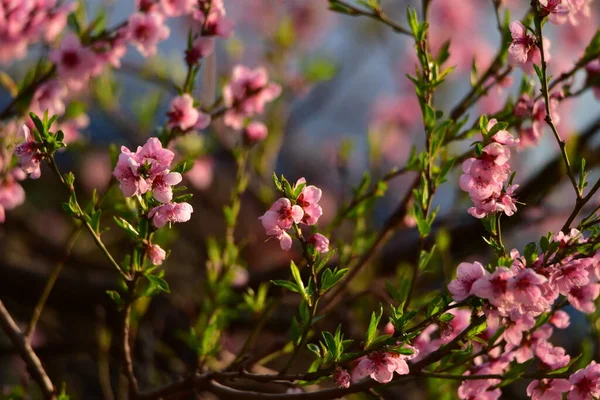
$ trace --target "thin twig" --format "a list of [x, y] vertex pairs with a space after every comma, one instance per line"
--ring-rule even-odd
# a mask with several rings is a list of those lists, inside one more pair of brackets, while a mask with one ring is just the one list
[[401, 26], [390, 19], [379, 8], [375, 8], [370, 11], [365, 10], [357, 7], [345, 1], [341, 0], [329, 0], [331, 5], [337, 5], [341, 6], [346, 9], [349, 10], [348, 14], [355, 16], [359, 15], [368, 17], [376, 20], [392, 28], [395, 32], [412, 37], [412, 33], [407, 29]]
[[65, 263], [70, 255], [71, 251], [81, 232], [80, 227], [77, 227], [70, 236], [65, 247], [64, 256], [53, 268], [39, 300], [34, 309], [32, 316], [25, 332], [25, 336], [29, 341], [34, 331], [37, 323], [45, 306], [45, 304], [51, 292], [53, 287], [59, 276]]
[[[78, 218], [83, 222], [83, 224], [92, 236], [96, 244], [101, 250], [113, 266], [126, 281], [131, 281], [132, 277], [125, 273], [119, 265], [114, 259], [102, 241], [99, 235], [95, 231], [88, 221], [87, 222], [83, 216], [83, 210], [77, 201], [77, 206], [79, 214]], [[70, 195], [74, 195], [74, 188], [66, 182], [55, 161], [53, 156], [48, 157], [48, 163]]]
[[550, 105], [549, 93], [547, 77], [547, 67], [545, 51], [543, 46], [542, 23], [542, 19], [539, 14], [534, 17], [537, 37], [538, 35], [538, 47], [540, 51], [541, 59], [541, 89], [545, 104], [546, 112], [545, 120], [547, 124], [551, 129], [559, 146], [567, 171], [568, 176], [576, 193], [577, 199], [582, 197], [581, 191], [578, 187], [575, 177], [572, 171], [568, 155], [566, 151], [566, 143], [560, 136], [555, 125], [552, 120]]
[[0, 325], [9, 338], [11, 342], [27, 365], [28, 370], [32, 377], [38, 384], [43, 393], [45, 399], [50, 400], [56, 399], [56, 395], [54, 386], [44, 369], [39, 359], [35, 353], [26, 337], [21, 331], [5, 307], [0, 299]]

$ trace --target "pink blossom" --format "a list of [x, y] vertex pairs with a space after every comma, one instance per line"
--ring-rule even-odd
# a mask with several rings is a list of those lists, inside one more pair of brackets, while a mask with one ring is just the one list
[[521, 314], [517, 312], [511, 312], [511, 320], [503, 334], [503, 336], [507, 343], [509, 343], [515, 346], [519, 346], [521, 344], [523, 337], [523, 332], [527, 332], [535, 326], [535, 319], [531, 315], [525, 314]]
[[389, 322], [384, 326], [383, 333], [391, 336], [394, 335], [395, 330], [394, 325], [390, 322]]
[[175, 128], [185, 131], [194, 127], [201, 129], [206, 128], [210, 123], [210, 116], [201, 112], [193, 106], [194, 101], [190, 94], [185, 93], [183, 95], [175, 97], [171, 102], [169, 111], [167, 113], [168, 119], [167, 126], [172, 129]]
[[214, 161], [210, 158], [206, 157], [195, 160], [193, 167], [185, 175], [189, 182], [195, 189], [200, 190], [204, 190], [209, 188], [212, 183], [213, 179], [214, 171]]
[[180, 203], [171, 203], [163, 204], [154, 208], [149, 212], [148, 217], [153, 219], [154, 227], [160, 228], [168, 223], [185, 222], [189, 220], [193, 211], [192, 206], [185, 202]]
[[29, 129], [25, 124], [22, 128], [25, 140], [25, 142], [20, 144], [15, 148], [14, 153], [17, 156], [19, 164], [23, 170], [23, 171], [27, 173], [31, 179], [38, 179], [41, 175], [40, 165], [43, 155], [40, 150], [40, 145], [36, 143]]
[[121, 68], [121, 60], [125, 55], [127, 51], [126, 41], [124, 37], [126, 33], [122, 31], [118, 32], [116, 37], [108, 40], [102, 40], [94, 42], [91, 47], [95, 53], [99, 62], [97, 67], [94, 71], [92, 75], [96, 75], [100, 73], [104, 65], [108, 64], [116, 68]]
[[591, 283], [587, 285], [580, 287], [573, 287], [566, 296], [569, 302], [574, 308], [584, 313], [590, 314], [594, 312], [596, 308], [595, 305], [595, 301], [598, 297], [600, 293], [600, 284]]
[[[560, 24], [565, 23], [568, 19], [567, 15], [569, 14], [570, 9], [568, 4], [563, 4], [563, 0], [539, 0], [542, 16], [547, 16], [550, 21], [555, 24]], [[567, 0], [564, 1], [567, 3]]]
[[564, 311], [562, 310], [558, 310], [554, 312], [549, 321], [552, 325], [553, 324], [556, 328], [563, 329], [567, 328], [570, 324], [570, 318], [568, 314]]
[[276, 238], [279, 242], [281, 249], [285, 251], [289, 251], [291, 249], [292, 243], [292, 239], [286, 231], [276, 226], [276, 227], [271, 230], [270, 229], [271, 234], [270, 235]]
[[600, 396], [600, 364], [598, 364], [594, 361], [590, 361], [592, 362], [586, 367], [577, 371], [572, 375], [570, 376], [569, 381], [573, 386], [567, 396], [567, 400], [591, 400]]
[[52, 42], [65, 27], [67, 14], [74, 9], [75, 4], [64, 4], [54, 1], [10, 0], [0, 2], [0, 63], [10, 62], [24, 57], [27, 53], [28, 46], [43, 40], [48, 43]]
[[409, 368], [406, 361], [415, 357], [418, 353], [415, 348], [410, 347], [415, 351], [412, 355], [408, 356], [397, 353], [378, 351], [371, 353], [366, 357], [361, 360], [352, 372], [352, 381], [356, 382], [368, 376], [380, 383], [386, 383], [392, 380], [394, 371], [400, 375], [405, 375], [409, 373]]
[[591, 14], [590, 6], [591, 0], [565, 0], [568, 5], [570, 9], [568, 17], [570, 24], [574, 26], [578, 26], [580, 21], [579, 22], [580, 17], [589, 18]]
[[204, 28], [202, 33], [208, 36], [212, 36], [216, 35], [225, 38], [232, 36], [234, 23], [226, 17], [226, 12], [223, 4], [223, 0], [200, 0], [198, 7], [199, 9], [194, 12], [193, 17], [199, 21], [200, 26], [203, 26]]
[[277, 227], [284, 230], [290, 229], [294, 222], [295, 223], [301, 223], [304, 213], [301, 207], [297, 205], [292, 205], [289, 199], [285, 198], [281, 198], [277, 200], [263, 216], [259, 217], [268, 234], [270, 235], [269, 231]]
[[172, 200], [173, 196], [172, 188], [171, 187], [181, 182], [182, 178], [181, 174], [177, 172], [173, 172], [163, 171], [154, 178], [152, 182], [152, 189], [153, 197], [157, 200], [162, 203], [168, 203]]
[[[522, 342], [516, 348], [514, 351], [514, 355], [517, 362], [522, 363], [526, 362], [534, 357], [534, 349], [538, 343], [545, 341], [551, 337], [553, 331], [552, 327], [546, 324], [536, 330], [528, 337], [523, 338]], [[507, 346], [507, 351], [509, 350], [511, 345], [509, 343]]]
[[138, 147], [136, 154], [136, 160], [142, 165], [147, 165], [149, 169], [147, 172], [150, 177], [169, 169], [175, 155], [171, 150], [162, 147], [162, 145], [159, 139], [155, 137], [150, 137], [142, 147]]
[[589, 276], [588, 267], [595, 262], [593, 258], [585, 258], [583, 259], [577, 259], [569, 262], [565, 265], [561, 266], [559, 265], [554, 267], [554, 272], [551, 276], [550, 280], [551, 284], [556, 286], [556, 287], [561, 294], [566, 295], [572, 288], [587, 285], [589, 282]]
[[457, 270], [457, 275], [456, 279], [452, 280], [448, 286], [448, 289], [452, 295], [453, 299], [456, 301], [462, 301], [471, 295], [473, 283], [479, 279], [486, 276], [487, 272], [479, 262], [469, 263], [463, 262], [458, 265]]
[[42, 116], [46, 110], [49, 115], [62, 115], [65, 111], [65, 104], [64, 102], [67, 95], [67, 89], [64, 84], [55, 79], [38, 86], [34, 94], [30, 106], [30, 111], [38, 115]]
[[113, 174], [120, 183], [120, 187], [125, 197], [143, 194], [152, 189], [154, 197], [161, 202], [169, 202], [172, 197], [172, 191], [171, 186], [181, 182], [181, 175], [178, 173], [172, 173], [168, 170], [174, 157], [174, 153], [168, 149], [164, 149], [158, 138], [151, 138], [141, 147], [139, 147], [135, 153], [131, 152], [127, 147], [123, 146], [116, 166]]
[[136, 0], [136, 8], [144, 13], [151, 12], [159, 12], [160, 10], [160, 6], [159, 1], [155, 0]]
[[531, 56], [530, 53], [536, 49], [535, 39], [532, 36], [528, 35], [526, 27], [519, 21], [512, 21], [509, 27], [511, 34], [513, 40], [508, 50], [508, 53], [511, 61], [517, 64], [525, 64]]
[[211, 55], [214, 51], [215, 44], [214, 43], [214, 39], [212, 38], [201, 36], [193, 41], [192, 47], [185, 52], [185, 60], [188, 65], [194, 65], [198, 63], [200, 59]]
[[164, 17], [158, 13], [152, 12], [146, 13], [135, 13], [129, 17], [128, 24], [125, 28], [125, 35], [127, 39], [131, 41], [142, 55], [146, 57], [154, 55], [156, 52], [158, 42], [166, 39], [170, 34], [170, 30], [164, 23]]
[[166, 16], [173, 17], [177, 17], [182, 15], [189, 14], [194, 10], [195, 0], [160, 0], [160, 4], [163, 12]]
[[459, 185], [461, 189], [469, 193], [469, 195], [472, 199], [481, 201], [492, 197], [494, 193], [500, 192], [502, 188], [501, 184], [499, 184], [493, 181], [489, 181], [480, 176], [474, 176], [470, 174], [462, 174], [459, 179]]
[[329, 239], [323, 235], [318, 233], [315, 234], [308, 238], [308, 243], [310, 243], [314, 245], [316, 251], [320, 253], [325, 253], [329, 251]]
[[[6, 173], [3, 180], [0, 180], [0, 223], [5, 222], [5, 210], [12, 210], [25, 202], [25, 192], [21, 185], [16, 181], [23, 180], [26, 176], [22, 170], [14, 168], [11, 172]], [[0, 160], [0, 168], [1, 166], [1, 158]]]
[[432, 343], [434, 347], [438, 347], [442, 343], [447, 343], [452, 340], [465, 329], [469, 325], [470, 321], [471, 315], [469, 311], [463, 308], [458, 309], [456, 308], [448, 311], [449, 314], [455, 315], [453, 319], [446, 323], [441, 322], [438, 324], [440, 331], [440, 338]]
[[535, 347], [535, 353], [538, 358], [548, 367], [552, 370], [558, 369], [568, 365], [570, 360], [570, 356], [566, 353], [564, 348], [558, 346], [554, 346], [549, 342], [544, 340], [539, 342]]
[[[302, 223], [309, 225], [313, 225], [317, 223], [318, 219], [323, 213], [321, 206], [317, 205], [322, 195], [322, 191], [314, 185], [305, 186], [295, 202], [303, 209], [303, 214]], [[306, 184], [306, 180], [304, 178], [300, 178], [296, 183], [295, 187], [302, 184]]]
[[252, 121], [244, 130], [244, 137], [247, 143], [253, 144], [259, 142], [263, 140], [267, 137], [268, 131], [266, 126], [262, 123], [257, 121]]
[[344, 388], [348, 388], [350, 385], [351, 381], [351, 377], [347, 370], [341, 368], [337, 368], [334, 373], [333, 378], [334, 381], [338, 387]]
[[59, 48], [51, 52], [49, 57], [51, 61], [57, 65], [57, 71], [59, 76], [64, 79], [72, 87], [77, 90], [81, 89], [89, 79], [93, 71], [96, 67], [98, 61], [94, 52], [82, 45], [76, 35], [69, 32], [62, 41]]
[[568, 380], [564, 379], [543, 379], [532, 381], [527, 388], [527, 395], [533, 400], [562, 400], [563, 396], [562, 395], [570, 390], [572, 386]]
[[148, 191], [150, 185], [140, 173], [140, 165], [136, 158], [136, 154], [131, 152], [123, 145], [113, 174], [120, 183], [120, 189], [125, 197], [130, 197], [138, 194], [142, 194]]
[[471, 289], [471, 293], [481, 298], [488, 299], [491, 304], [497, 307], [501, 307], [509, 298], [508, 284], [510, 280], [515, 274], [514, 272], [505, 267], [499, 267], [491, 274], [483, 277], [474, 282]]
[[[501, 145], [512, 146], [518, 145], [520, 139], [515, 139], [508, 131], [504, 130], [498, 130], [491, 139], [495, 142], [501, 144]], [[488, 131], [491, 131], [493, 127], [497, 124], [497, 120], [493, 118], [488, 121], [487, 127], [486, 127]], [[508, 152], [508, 157], [506, 161], [510, 158], [510, 152]], [[507, 151], [507, 149], [503, 151]]]
[[150, 261], [153, 265], [162, 265], [162, 264], [166, 257], [166, 252], [159, 246], [155, 244], [151, 244], [147, 246], [146, 251], [146, 255]]
[[224, 103], [228, 108], [224, 116], [224, 121], [226, 125], [236, 129], [241, 129], [243, 125], [243, 121], [245, 117], [250, 117], [263, 112], [265, 103], [272, 101], [280, 95], [281, 87], [274, 83], [269, 83], [267, 71], [263, 68], [259, 68], [252, 70], [244, 66], [238, 65], [233, 68], [232, 77], [230, 83], [223, 88], [223, 93]]
[[508, 287], [515, 300], [526, 305], [532, 305], [539, 301], [542, 295], [540, 285], [548, 281], [544, 276], [538, 274], [531, 269], [527, 268], [520, 271], [517, 275], [510, 279]]
[[531, 115], [531, 111], [533, 106], [533, 102], [527, 94], [522, 94], [518, 99], [513, 112], [516, 116], [521, 117], [527, 117]]
[[[471, 400], [477, 399], [478, 400], [486, 400], [497, 399], [501, 394], [499, 389], [488, 390], [502, 381], [496, 379], [474, 379], [472, 380], [464, 380], [459, 387], [457, 395], [460, 399]], [[478, 368], [473, 375], [487, 375], [492, 374], [495, 372], [488, 366], [483, 366]], [[471, 371], [466, 371], [463, 375], [467, 376], [472, 375]]]

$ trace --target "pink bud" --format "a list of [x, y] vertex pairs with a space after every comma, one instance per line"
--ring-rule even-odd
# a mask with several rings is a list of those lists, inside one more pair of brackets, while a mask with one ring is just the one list
[[254, 121], [249, 124], [244, 131], [244, 137], [248, 143], [253, 144], [259, 142], [263, 140], [267, 137], [268, 132], [267, 128], [263, 123]]
[[166, 257], [166, 252], [159, 246], [155, 244], [150, 244], [146, 249], [146, 255], [150, 261], [153, 265], [161, 265]]

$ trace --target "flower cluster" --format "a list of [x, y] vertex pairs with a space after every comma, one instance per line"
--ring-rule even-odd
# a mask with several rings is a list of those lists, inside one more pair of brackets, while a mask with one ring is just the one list
[[[475, 206], [467, 210], [472, 215], [477, 218], [483, 218], [490, 214], [502, 212], [509, 216], [516, 212], [516, 205], [513, 195], [516, 185], [510, 185], [505, 189], [504, 184], [510, 177], [510, 166], [508, 162], [511, 155], [508, 146], [518, 145], [518, 139], [514, 139], [510, 133], [504, 130], [498, 130], [490, 139], [488, 144], [482, 148], [480, 154], [476, 157], [465, 160], [462, 165], [463, 173], [460, 178], [459, 183], [462, 190], [468, 192]], [[497, 121], [493, 118], [487, 125], [487, 130], [491, 132]]]
[[[491, 338], [499, 328], [504, 328], [500, 337], [506, 342], [505, 351], [502, 355], [490, 353], [486, 362], [481, 361], [469, 374], [501, 374], [507, 371], [512, 360], [522, 363], [536, 357], [540, 363], [542, 370], [554, 370], [567, 366], [571, 358], [563, 348], [551, 344], [548, 339], [552, 336], [552, 326], [563, 329], [569, 326], [569, 316], [563, 311], [553, 308], [560, 295], [564, 296], [574, 308], [585, 313], [595, 312], [595, 301], [600, 293], [600, 266], [598, 257], [582, 257], [576, 252], [561, 259], [555, 255], [566, 249], [586, 242], [579, 231], [572, 229], [567, 235], [560, 233], [552, 237], [554, 252], [541, 254], [535, 261], [528, 263], [515, 249], [511, 253], [512, 263], [510, 267], [498, 266], [491, 272], [479, 263], [461, 263], [458, 267], [457, 278], [449, 284], [448, 288], [455, 301], [462, 301], [472, 295], [488, 301], [484, 311], [487, 318], [487, 337]], [[528, 388], [529, 395], [536, 399], [547, 398], [553, 392], [562, 393], [577, 385], [584, 392], [595, 396], [600, 387], [600, 375], [596, 376], [594, 385], [583, 383], [585, 373], [580, 371], [570, 377], [570, 383], [565, 380], [545, 380], [533, 382]], [[494, 386], [498, 383], [494, 379], [463, 382], [459, 391], [460, 398], [469, 399], [491, 390], [490, 398], [497, 398]], [[536, 319], [544, 313], [552, 313], [549, 322], [534, 330]], [[570, 393], [569, 399], [589, 398], [583, 394], [573, 398]], [[589, 366], [585, 370], [596, 371], [597, 367]], [[423, 340], [419, 337], [415, 343]]]
[[224, 116], [224, 123], [229, 126], [235, 129], [241, 129], [244, 123], [244, 119], [262, 113], [264, 108], [265, 103], [270, 102], [277, 98], [281, 92], [281, 87], [275, 83], [269, 82], [267, 71], [263, 68], [257, 68], [253, 70], [242, 65], [234, 66], [230, 82], [223, 89], [223, 99], [227, 109]]
[[129, 197], [136, 195], [142, 195], [151, 191], [154, 199], [163, 204], [155, 207], [149, 212], [149, 217], [153, 219], [154, 225], [159, 228], [168, 223], [177, 222], [184, 222], [189, 220], [193, 211], [192, 207], [187, 203], [171, 203], [173, 196], [172, 186], [181, 182], [182, 178], [180, 173], [170, 171], [171, 165], [175, 155], [172, 151], [163, 148], [159, 139], [152, 137], [144, 145], [139, 147], [135, 152], [131, 152], [127, 147], [123, 146], [113, 174], [118, 181], [124, 196]]
[[[286, 232], [296, 224], [315, 225], [323, 212], [321, 207], [318, 203], [322, 194], [322, 190], [312, 185], [306, 186], [305, 178], [300, 178], [296, 183], [292, 189], [292, 194], [299, 191], [298, 195], [293, 200], [295, 204], [293, 204], [291, 198], [283, 197], [277, 200], [264, 215], [259, 218], [268, 235], [277, 239], [280, 243], [281, 248], [286, 251], [290, 249], [292, 244], [292, 237]], [[328, 251], [329, 241], [325, 236], [317, 233], [309, 238], [307, 241], [313, 244], [318, 252], [323, 253]]]
[[74, 8], [75, 4], [63, 4], [53, 0], [40, 1], [36, 0], [19, 0], [15, 1], [0, 1], [0, 64], [23, 58], [26, 54], [29, 46], [43, 39], [47, 43], [52, 43], [65, 27], [67, 20], [67, 16]]

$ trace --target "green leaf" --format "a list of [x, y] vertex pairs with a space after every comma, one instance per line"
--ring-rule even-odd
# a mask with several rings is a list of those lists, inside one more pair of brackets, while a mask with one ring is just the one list
[[468, 332], [466, 336], [468, 338], [472, 338], [482, 333], [486, 329], [487, 325], [487, 321], [484, 319], [482, 319], [482, 322], [472, 327]]
[[321, 358], [321, 352], [319, 346], [313, 343], [308, 343], [307, 345], [308, 349], [312, 352], [319, 358]]
[[336, 254], [336, 250], [334, 249], [335, 250], [331, 250], [324, 255], [320, 255], [318, 260], [316, 263], [316, 271], [319, 272], [328, 264], [332, 257]]
[[272, 283], [276, 286], [282, 287], [293, 292], [300, 293], [302, 293], [298, 286], [292, 282], [285, 280], [271, 280]]
[[481, 131], [484, 135], [484, 137], [487, 136], [488, 133], [487, 126], [489, 122], [488, 117], [484, 114], [480, 116], [479, 122], [479, 126]]
[[114, 301], [117, 306], [121, 307], [124, 303], [120, 295], [117, 291], [111, 290], [107, 290], [106, 292], [109, 297]]
[[130, 235], [135, 238], [140, 236], [138, 231], [127, 221], [124, 218], [115, 216], [113, 217], [118, 226], [125, 230]]
[[600, 52], [600, 29], [598, 29], [590, 42], [586, 48], [584, 52], [584, 58], [593, 58], [597, 57]]
[[525, 247], [524, 251], [524, 255], [528, 265], [530, 265], [538, 259], [537, 248], [537, 246], [535, 242], [529, 242]]
[[292, 274], [293, 277], [296, 282], [297, 286], [300, 290], [300, 291], [304, 296], [306, 298], [308, 297], [306, 292], [305, 287], [303, 282], [298, 268], [294, 262], [293, 259], [290, 263], [290, 267]]
[[438, 313], [444, 308], [445, 304], [443, 297], [439, 296], [437, 296], [428, 304], [427, 313], [426, 315], [428, 319], [430, 317], [433, 315]]
[[443, 43], [438, 52], [438, 54], [436, 58], [437, 60], [438, 65], [442, 66], [441, 65], [448, 60], [450, 54], [449, 50], [451, 42], [452, 41], [448, 40]]
[[309, 326], [311, 319], [311, 315], [307, 301], [303, 300], [302, 300], [299, 307], [299, 312], [301, 319], [302, 324], [305, 326]]
[[144, 294], [145, 297], [150, 297], [162, 292], [170, 293], [170, 289], [167, 282], [159, 276], [153, 275], [147, 275], [146, 277], [149, 283], [149, 285]]
[[381, 319], [383, 313], [383, 309], [381, 305], [380, 308], [379, 313], [376, 314], [375, 312], [372, 313], [367, 333], [367, 336], [365, 344], [365, 348], [369, 348], [374, 339], [375, 339], [377, 331], [377, 328]]
[[324, 271], [321, 277], [321, 293], [324, 293], [332, 287], [343, 278], [344, 275], [348, 272], [347, 268], [339, 270], [335, 269], [335, 270], [328, 269]]
[[437, 245], [433, 245], [430, 251], [422, 250], [420, 254], [418, 267], [419, 271], [424, 271], [429, 263], [435, 251]]
[[455, 316], [453, 314], [449, 313], [444, 313], [446, 314], [442, 314], [439, 318], [440, 321], [445, 323], [449, 322], [454, 319]]

